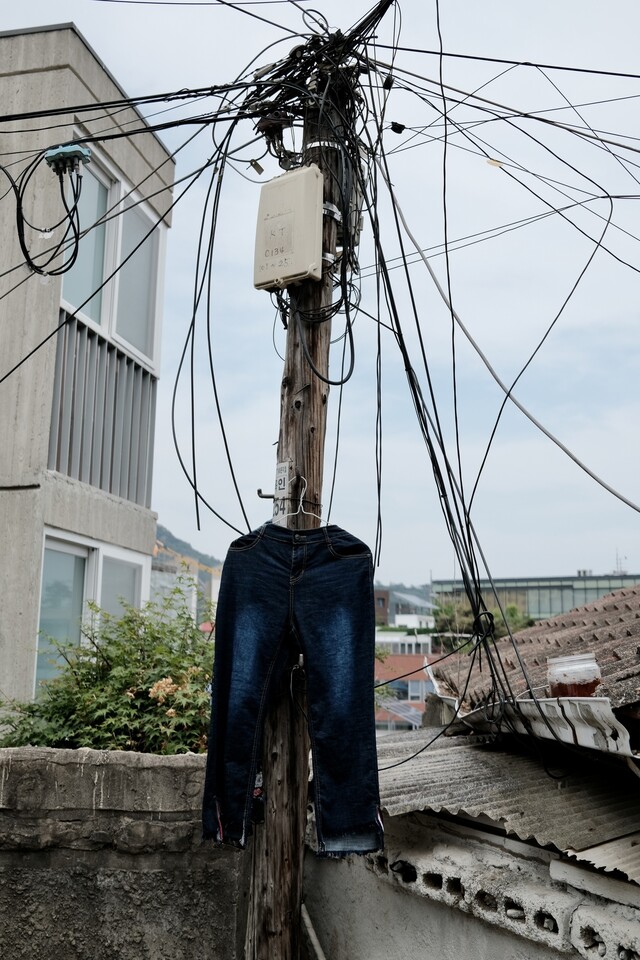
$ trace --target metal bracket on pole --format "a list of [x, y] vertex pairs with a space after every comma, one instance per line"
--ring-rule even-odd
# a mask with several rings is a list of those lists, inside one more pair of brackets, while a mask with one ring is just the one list
[[305, 152], [315, 148], [328, 148], [338, 150], [342, 150], [341, 144], [336, 141], [324, 140], [316, 140], [310, 142], [306, 144], [305, 148]]
[[335, 204], [325, 201], [323, 204], [323, 211], [324, 215], [332, 218], [338, 223], [342, 223], [342, 214], [339, 209]]

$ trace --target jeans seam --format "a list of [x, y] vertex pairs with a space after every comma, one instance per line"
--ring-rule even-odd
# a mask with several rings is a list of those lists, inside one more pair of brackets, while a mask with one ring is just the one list
[[298, 545], [297, 549], [303, 549], [303, 558], [300, 572], [294, 576], [292, 576], [294, 562], [293, 551], [295, 547], [292, 549], [291, 570], [289, 584], [290, 589], [289, 590], [290, 602], [289, 606], [290, 610], [290, 622], [293, 622], [293, 597], [291, 588], [301, 580], [306, 570], [307, 564], [307, 548], [306, 543], [302, 545]]
[[243, 836], [246, 840], [249, 817], [249, 811], [253, 794], [253, 783], [256, 775], [258, 746], [263, 741], [263, 734], [264, 718], [266, 714], [265, 706], [272, 676], [284, 640], [280, 639], [273, 658], [267, 671], [259, 705], [249, 773], [248, 784], [242, 822]]

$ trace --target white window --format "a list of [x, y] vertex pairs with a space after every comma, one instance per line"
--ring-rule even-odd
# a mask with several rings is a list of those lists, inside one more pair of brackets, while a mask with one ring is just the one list
[[409, 680], [408, 693], [408, 699], [411, 701], [419, 701], [425, 698], [423, 681], [419, 680]]
[[[81, 236], [77, 259], [69, 271], [63, 275], [62, 307], [70, 312], [78, 311], [78, 316], [99, 326], [104, 335], [126, 345], [132, 354], [141, 358], [151, 367], [157, 366], [158, 356], [160, 316], [157, 309], [160, 274], [159, 263], [164, 244], [164, 224], [154, 229], [157, 218], [146, 203], [102, 161], [94, 158], [84, 170], [79, 208]], [[113, 274], [113, 278], [100, 287]]]
[[82, 313], [99, 325], [102, 320], [103, 289], [99, 289], [105, 277], [105, 242], [107, 225], [103, 220], [107, 211], [109, 195], [109, 184], [86, 169], [83, 176], [81, 196], [79, 206], [81, 231], [93, 224], [98, 224], [82, 238], [78, 248], [78, 255], [73, 267], [63, 275], [63, 298], [76, 309], [80, 307]]
[[43, 560], [38, 645], [36, 672], [36, 684], [53, 676], [58, 671], [60, 658], [54, 642], [69, 640], [79, 644], [81, 638], [80, 627], [84, 608], [88, 552], [85, 548], [53, 541], [45, 546]]
[[55, 647], [55, 641], [81, 642], [81, 624], [87, 613], [87, 602], [94, 601], [107, 612], [117, 616], [122, 612], [122, 601], [138, 607], [149, 598], [151, 558], [143, 554], [84, 538], [49, 530], [45, 535], [42, 571], [39, 628], [35, 677], [36, 686], [42, 681], [54, 676], [61, 665]]
[[118, 290], [115, 329], [119, 337], [132, 346], [143, 356], [153, 357], [154, 321], [156, 309], [157, 266], [158, 260], [158, 235], [156, 231], [147, 237], [153, 222], [136, 206], [131, 206], [128, 200], [127, 205], [121, 217], [121, 261], [126, 261], [118, 274]]
[[100, 605], [102, 609], [111, 614], [117, 616], [123, 612], [123, 601], [131, 606], [140, 606], [142, 567], [140, 563], [131, 562], [110, 556], [104, 556], [102, 562]]

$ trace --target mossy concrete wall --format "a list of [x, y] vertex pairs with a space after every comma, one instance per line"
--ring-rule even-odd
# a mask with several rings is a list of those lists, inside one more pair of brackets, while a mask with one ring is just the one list
[[166, 757], [121, 752], [21, 748], [0, 750], [0, 955], [3, 960], [218, 960], [239, 960], [243, 953], [248, 857], [200, 843], [200, 805], [205, 757], [193, 755]]

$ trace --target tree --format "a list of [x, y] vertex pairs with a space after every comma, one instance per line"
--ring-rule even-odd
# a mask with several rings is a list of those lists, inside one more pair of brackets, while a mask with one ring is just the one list
[[[474, 616], [469, 603], [465, 600], [440, 600], [434, 612], [436, 632], [441, 634], [472, 635], [474, 627]], [[512, 634], [534, 624], [534, 620], [529, 617], [515, 604], [510, 604], [504, 607], [504, 616], [497, 607], [490, 611], [494, 619], [494, 639], [499, 639], [507, 635], [510, 630]], [[444, 647], [450, 649], [456, 645], [455, 641], [444, 639]]]
[[[170, 754], [206, 750], [209, 718], [213, 644], [211, 635], [203, 634], [193, 619], [187, 598], [194, 584], [182, 576], [174, 590], [159, 602], [148, 602], [141, 610], [124, 603], [122, 615], [113, 617], [92, 604], [88, 621], [82, 625], [83, 643], [50, 641], [63, 663], [55, 678], [43, 683], [34, 702], [1, 702], [3, 734], [0, 738], [1, 746], [85, 747]], [[213, 610], [210, 604], [206, 615], [213, 623]]]
[[505, 636], [510, 632], [513, 634], [534, 624], [534, 620], [526, 615], [516, 604], [509, 604], [504, 607], [504, 618], [498, 608], [492, 610], [494, 618], [495, 637], [500, 638]]
[[468, 602], [461, 600], [439, 600], [434, 613], [436, 633], [465, 634], [470, 635], [473, 631], [474, 615]]

